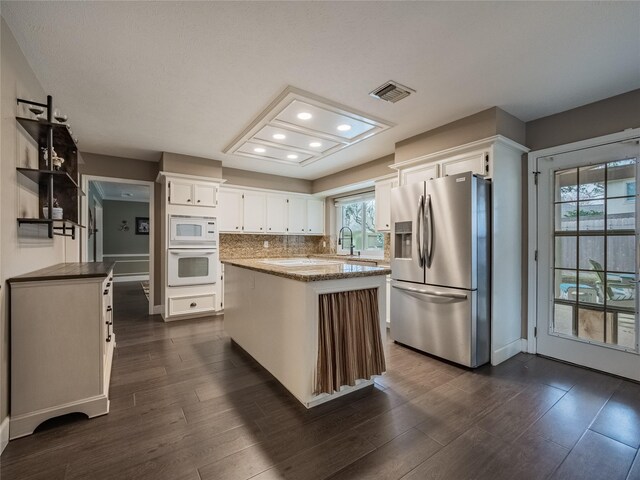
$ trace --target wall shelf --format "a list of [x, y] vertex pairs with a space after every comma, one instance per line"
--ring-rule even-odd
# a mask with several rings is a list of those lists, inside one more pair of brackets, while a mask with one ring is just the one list
[[53, 170], [35, 169], [18, 167], [17, 171], [31, 180], [41, 185], [46, 185], [50, 176], [54, 176], [54, 182], [59, 186], [65, 188], [73, 188], [77, 189], [79, 195], [84, 196], [84, 192], [79, 188], [76, 182], [67, 172], [60, 170]]
[[[50, 225], [56, 236], [66, 236], [75, 239], [75, 229], [78, 228], [86, 228], [85, 227], [71, 220], [65, 219], [52, 219], [30, 218], [17, 218], [18, 225], [28, 224], [43, 225]], [[63, 233], [56, 233], [60, 231]]]
[[39, 120], [20, 117], [16, 117], [17, 121], [32, 138], [40, 145], [46, 145], [47, 141], [48, 129], [53, 128], [53, 139], [54, 145], [58, 150], [60, 154], [63, 150], [72, 151], [77, 151], [77, 147], [68, 129], [66, 124], [53, 123], [45, 120]]

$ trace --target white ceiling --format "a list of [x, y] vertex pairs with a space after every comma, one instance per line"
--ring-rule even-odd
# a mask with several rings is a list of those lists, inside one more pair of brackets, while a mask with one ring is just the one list
[[120, 183], [105, 181], [90, 181], [95, 186], [100, 198], [107, 200], [144, 202], [149, 202], [149, 187], [145, 185]]
[[[492, 106], [499, 106], [525, 122], [640, 87], [640, 3], [634, 2], [144, 2], [2, 2], [2, 13], [46, 91], [53, 93], [55, 103], [68, 114], [83, 151], [157, 161], [161, 150], [222, 160], [224, 166], [312, 179], [394, 152], [394, 142]], [[289, 84], [397, 124], [387, 131], [303, 168], [222, 154], [223, 150]], [[367, 93], [391, 78], [418, 91], [397, 104], [379, 101]]]

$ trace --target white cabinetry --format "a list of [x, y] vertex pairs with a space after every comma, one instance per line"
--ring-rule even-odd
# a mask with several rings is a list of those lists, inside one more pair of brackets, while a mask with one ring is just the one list
[[401, 171], [402, 184], [404, 185], [428, 180], [438, 178], [439, 168], [439, 164], [428, 164], [424, 165], [420, 165], [408, 168]]
[[289, 194], [264, 190], [244, 188], [222, 187], [219, 193], [219, 229], [221, 233], [253, 233], [322, 235], [324, 231], [324, 201], [307, 195], [299, 194]]
[[388, 179], [376, 182], [375, 187], [375, 201], [376, 209], [375, 226], [377, 231], [381, 232], [386, 231], [390, 231], [391, 227], [390, 207], [391, 195], [391, 189], [397, 186], [397, 179]]
[[228, 232], [241, 233], [243, 224], [243, 203], [242, 192], [237, 190], [222, 188], [219, 194], [218, 223], [220, 233], [221, 232]]
[[187, 180], [170, 180], [169, 185], [168, 203], [175, 205], [200, 206], [205, 207], [215, 207], [217, 204], [217, 185], [208, 183], [191, 182]]
[[267, 212], [266, 203], [266, 194], [258, 192], [248, 191], [243, 193], [243, 231], [246, 233], [264, 233], [266, 226], [266, 216]]
[[445, 160], [441, 162], [441, 176], [453, 175], [470, 171], [476, 174], [485, 176], [489, 174], [489, 152], [479, 151], [461, 155]]
[[266, 202], [266, 219], [267, 233], [286, 233], [288, 224], [288, 200], [286, 195], [278, 194], [268, 194]]
[[322, 234], [324, 231], [324, 203], [322, 200], [312, 199], [307, 199], [306, 204], [307, 210], [306, 214], [307, 224], [306, 233], [311, 234]]
[[115, 338], [113, 333], [112, 268], [99, 271], [101, 264], [86, 264], [88, 269], [94, 268], [96, 276], [71, 275], [67, 278], [60, 274], [66, 268], [74, 268], [74, 264], [61, 264], [54, 267], [62, 278], [48, 280], [46, 275], [35, 272], [27, 279], [22, 278], [11, 279], [11, 397], [10, 438], [14, 439], [33, 433], [34, 429], [45, 420], [70, 413], [79, 412], [86, 414], [89, 418], [109, 413], [109, 386]]

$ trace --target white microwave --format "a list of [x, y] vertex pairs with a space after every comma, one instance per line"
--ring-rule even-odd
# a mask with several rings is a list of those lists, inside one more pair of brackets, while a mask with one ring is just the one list
[[217, 279], [217, 250], [213, 249], [202, 250], [190, 249], [168, 249], [167, 273], [169, 286], [183, 286], [192, 285], [215, 284]]
[[169, 219], [169, 247], [187, 247], [201, 248], [205, 246], [210, 247], [217, 247], [217, 222], [215, 217], [204, 217], [175, 215], [171, 215]]

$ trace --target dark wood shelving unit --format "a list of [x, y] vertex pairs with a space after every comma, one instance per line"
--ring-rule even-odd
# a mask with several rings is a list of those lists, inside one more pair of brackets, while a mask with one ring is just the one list
[[[34, 119], [22, 117], [16, 117], [16, 121], [22, 128], [38, 145], [38, 168], [28, 168], [18, 167], [17, 172], [34, 182], [38, 185], [39, 211], [46, 211], [45, 218], [17, 218], [18, 224], [47, 225], [49, 239], [55, 235], [71, 237], [75, 239], [76, 228], [85, 228], [78, 223], [79, 216], [78, 199], [85, 193], [79, 188], [78, 175], [78, 149], [66, 123], [53, 123], [53, 101], [51, 96], [47, 96], [47, 103], [40, 103], [18, 98], [17, 103], [40, 107], [46, 114], [46, 119]], [[52, 219], [54, 198], [63, 210], [65, 219]], [[57, 155], [65, 160], [60, 169], [54, 169], [52, 160], [54, 148]]]

